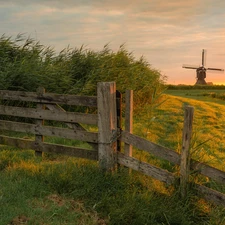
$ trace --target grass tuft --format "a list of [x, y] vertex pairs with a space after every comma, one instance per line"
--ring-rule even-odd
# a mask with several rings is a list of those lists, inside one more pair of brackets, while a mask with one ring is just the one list
[[[85, 160], [80, 160], [69, 158], [67, 160], [49, 161], [46, 158], [41, 161], [28, 151], [11, 150], [10, 154], [3, 149], [0, 153], [0, 160], [4, 157], [6, 161], [10, 161], [0, 173], [0, 177], [1, 181], [0, 186], [1, 209], [0, 224], [8, 224], [13, 221], [25, 219], [27, 224], [132, 224], [209, 224], [213, 217], [220, 224], [225, 216], [225, 212], [198, 198], [191, 191], [185, 200], [180, 199], [178, 190], [171, 187], [167, 187], [160, 182], [136, 172], [129, 174], [127, 168], [120, 168], [117, 173], [112, 174], [108, 173], [102, 173], [99, 169], [96, 163]], [[215, 209], [217, 217], [211, 214]], [[23, 155], [23, 160], [18, 159]]]

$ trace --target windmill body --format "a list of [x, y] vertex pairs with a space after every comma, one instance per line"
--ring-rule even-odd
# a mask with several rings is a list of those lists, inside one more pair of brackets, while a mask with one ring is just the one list
[[205, 51], [203, 48], [202, 53], [202, 64], [203, 65], [199, 66], [183, 65], [183, 68], [190, 69], [195, 69], [196, 71], [196, 77], [197, 81], [196, 81], [195, 85], [205, 85], [207, 84], [205, 80], [206, 76], [206, 71], [209, 70], [220, 71], [224, 71], [224, 69], [214, 68], [206, 68], [205, 65]]

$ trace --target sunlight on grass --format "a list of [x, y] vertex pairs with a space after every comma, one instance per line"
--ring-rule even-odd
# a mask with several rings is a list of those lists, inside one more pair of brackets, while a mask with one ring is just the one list
[[[0, 198], [5, 206], [1, 211], [0, 224], [8, 224], [13, 221], [27, 220], [27, 224], [112, 224], [134, 225], [139, 224], [197, 224], [201, 225], [210, 224], [224, 224], [225, 212], [221, 207], [217, 207], [199, 197], [191, 189], [186, 200], [180, 200], [179, 189], [176, 185], [168, 186], [161, 182], [134, 171], [129, 175], [127, 168], [119, 167], [116, 173], [110, 174], [101, 172], [98, 167], [98, 163], [54, 154], [43, 154], [43, 158], [36, 158], [33, 150], [20, 150], [6, 146], [0, 146]], [[181, 151], [184, 110], [184, 105], [190, 105], [195, 108], [192, 141], [191, 146], [191, 156], [195, 159], [225, 171], [224, 160], [225, 146], [224, 142], [225, 106], [214, 103], [200, 101], [177, 96], [162, 95], [163, 104], [153, 110], [148, 106], [143, 107], [143, 112], [134, 118], [134, 133], [173, 150], [179, 152]], [[179, 172], [179, 167], [164, 160], [159, 159], [148, 153], [134, 148], [133, 156], [140, 160], [165, 169], [175, 174]], [[214, 188], [219, 191], [225, 192], [224, 187], [204, 176], [194, 172], [191, 175], [191, 180]], [[51, 142], [75, 145], [83, 145], [83, 143], [75, 141], [57, 140], [53, 138]], [[145, 113], [150, 109], [152, 113]], [[5, 204], [10, 201], [10, 205]]]
[[7, 171], [9, 171], [9, 172], [13, 170], [21, 171], [25, 173], [29, 173], [30, 175], [34, 175], [38, 174], [41, 170], [42, 168], [40, 164], [35, 164], [34, 161], [19, 161], [21, 162], [13, 163], [13, 164], [8, 166]]
[[[121, 167], [116, 173], [112, 174], [100, 172], [97, 164], [87, 160], [70, 158], [53, 161], [46, 159], [41, 160], [37, 159], [31, 151], [19, 151], [15, 150], [7, 151], [2, 150], [0, 156], [0, 160], [10, 161], [0, 174], [0, 191], [3, 202], [12, 202], [10, 208], [6, 207], [2, 212], [0, 223], [5, 224], [27, 218], [28, 224], [41, 224], [48, 221], [48, 224], [106, 224], [127, 224], [132, 225], [139, 224], [166, 224], [166, 220], [172, 223], [192, 224], [192, 220], [197, 224], [204, 224], [214, 216], [209, 216], [212, 212], [213, 208], [210, 204], [202, 203], [201, 199], [191, 195], [190, 199], [184, 202], [177, 196], [178, 190], [172, 186], [168, 187], [161, 182], [134, 171], [130, 175], [126, 169]], [[223, 218], [223, 211], [217, 211], [218, 218]], [[194, 218], [189, 212], [193, 211], [193, 206], [195, 211]], [[156, 164], [160, 164], [160, 160], [152, 159]], [[193, 205], [193, 198], [201, 203], [197, 204], [195, 200]], [[19, 160], [22, 155], [24, 160]], [[12, 210], [11, 206], [18, 210]], [[205, 217], [198, 217], [203, 214]]]

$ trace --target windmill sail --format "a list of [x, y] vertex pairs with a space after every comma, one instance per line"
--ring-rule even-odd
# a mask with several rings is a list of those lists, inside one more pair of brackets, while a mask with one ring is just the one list
[[205, 57], [206, 59], [205, 49], [203, 49], [202, 52], [202, 65], [204, 68], [205, 64]]
[[196, 65], [187, 65], [185, 64], [181, 67], [183, 68], [192, 69], [196, 69], [200, 67]]
[[224, 71], [224, 69], [214, 68], [205, 68], [208, 70], [213, 70], [220, 71]]

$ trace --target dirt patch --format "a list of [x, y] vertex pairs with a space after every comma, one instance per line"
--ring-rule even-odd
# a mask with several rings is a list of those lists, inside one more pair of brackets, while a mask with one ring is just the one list
[[[89, 208], [87, 209], [83, 201], [75, 200], [71, 198], [67, 198], [54, 193], [44, 197], [43, 199], [34, 199], [30, 202], [30, 206], [32, 207], [34, 211], [38, 210], [38, 214], [35, 215], [35, 218], [30, 218], [29, 222], [32, 223], [32, 221], [39, 221], [39, 224], [47, 225], [46, 221], [50, 222], [51, 220], [56, 218], [57, 217], [61, 218], [59, 219], [61, 220], [70, 221], [73, 216], [74, 215], [77, 224], [86, 225], [84, 224], [102, 225], [106, 225], [108, 224], [108, 220], [101, 218], [97, 212], [93, 209]], [[12, 223], [8, 225], [20, 225], [20, 223]], [[53, 213], [58, 209], [60, 209], [57, 214]], [[53, 214], [52, 218], [49, 217], [49, 214]], [[65, 207], [67, 209], [64, 211]], [[60, 213], [62, 210], [62, 214]], [[23, 224], [22, 222], [21, 225]]]
[[61, 197], [59, 195], [53, 194], [54, 195], [50, 195], [46, 198], [49, 200], [50, 200], [59, 206], [63, 206], [64, 205], [66, 201]]
[[27, 224], [27, 223], [29, 219], [30, 218], [25, 217], [27, 216], [21, 215], [17, 217], [12, 220], [8, 225], [22, 225]]
[[[56, 194], [52, 194], [52, 195], [47, 196], [47, 199], [51, 201], [55, 204], [59, 206], [60, 207], [65, 206], [63, 205], [68, 204], [68, 211], [73, 212], [73, 211], [79, 213], [83, 213], [81, 214], [85, 215], [90, 218], [93, 218], [93, 221], [95, 221], [95, 224], [100, 225], [105, 225], [107, 224], [105, 220], [100, 218], [99, 218], [97, 213], [93, 211], [92, 212], [88, 212], [83, 203], [84, 202], [77, 201], [70, 199], [66, 199]], [[80, 224], [85, 224], [85, 222], [83, 223], [81, 218]]]

